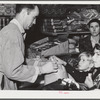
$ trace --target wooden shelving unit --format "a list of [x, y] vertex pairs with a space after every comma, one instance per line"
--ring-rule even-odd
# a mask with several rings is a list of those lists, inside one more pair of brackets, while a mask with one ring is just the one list
[[13, 4], [0, 4], [0, 29], [1, 29], [10, 22], [10, 20], [14, 17], [15, 13], [15, 5]]

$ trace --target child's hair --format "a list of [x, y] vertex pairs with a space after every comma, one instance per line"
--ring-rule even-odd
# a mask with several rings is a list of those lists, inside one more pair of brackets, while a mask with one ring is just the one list
[[100, 44], [95, 44], [94, 50], [95, 49], [100, 50]]
[[[92, 57], [93, 55], [89, 52], [83, 52], [79, 54], [78, 59], [78, 64], [80, 61], [82, 56], [86, 56], [87, 57], [87, 61], [89, 61], [89, 66], [87, 66], [89, 71], [90, 70], [93, 68], [94, 64]], [[78, 65], [77, 68], [79, 71]], [[83, 69], [83, 71], [84, 71], [84, 70]]]
[[83, 52], [79, 54], [78, 59], [82, 58], [81, 57], [81, 56], [85, 56], [89, 59], [88, 60], [92, 62], [92, 54], [88, 52]]

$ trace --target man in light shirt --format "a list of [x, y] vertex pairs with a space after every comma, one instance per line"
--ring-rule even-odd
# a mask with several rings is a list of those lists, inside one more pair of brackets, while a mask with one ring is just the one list
[[25, 82], [29, 82], [34, 83], [36, 80], [39, 74], [41, 74], [55, 72], [57, 71], [57, 65], [53, 63], [53, 62], [49, 60], [44, 64], [40, 67], [38, 67], [38, 61], [40, 60], [37, 60], [37, 62], [25, 65], [24, 62], [25, 62], [24, 53], [25, 48], [24, 47], [24, 38], [22, 34], [23, 33], [27, 30], [34, 24], [36, 23], [36, 18], [39, 14], [39, 9], [36, 5], [30, 4], [17, 4], [16, 7], [16, 13], [15, 17], [11, 20], [9, 24], [3, 28], [0, 32], [0, 81], [2, 81], [2, 77], [4, 74], [4, 86], [3, 90], [17, 90], [17, 81]]

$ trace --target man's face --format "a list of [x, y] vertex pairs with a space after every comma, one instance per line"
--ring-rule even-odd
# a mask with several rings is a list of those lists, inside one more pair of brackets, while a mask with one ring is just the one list
[[100, 50], [95, 49], [94, 52], [93, 59], [94, 63], [94, 67], [96, 67], [96, 68], [100, 67]]
[[90, 69], [90, 65], [91, 63], [87, 56], [83, 55], [80, 57], [80, 60], [78, 64], [78, 69], [81, 71], [88, 71], [86, 70]]
[[27, 14], [24, 25], [24, 29], [28, 30], [31, 26], [32, 27], [33, 24], [36, 24], [36, 18], [39, 14], [39, 10], [37, 6], [34, 7], [36, 8], [32, 10], [28, 13], [27, 11]]
[[91, 33], [92, 36], [95, 36], [99, 35], [100, 29], [100, 27], [98, 23], [96, 22], [92, 22], [90, 25], [89, 29]]

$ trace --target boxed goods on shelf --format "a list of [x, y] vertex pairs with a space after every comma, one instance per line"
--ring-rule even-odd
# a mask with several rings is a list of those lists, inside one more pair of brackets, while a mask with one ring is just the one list
[[31, 51], [37, 51], [32, 53], [41, 52], [36, 54], [39, 54], [44, 57], [47, 57], [53, 55], [62, 55], [70, 53], [77, 53], [76, 50], [76, 41], [72, 39], [69, 39], [63, 42], [62, 42], [57, 39], [51, 40], [53, 41], [49, 40], [48, 36], [47, 38], [41, 39], [43, 40], [36, 41], [36, 42], [31, 44], [30, 47]]

